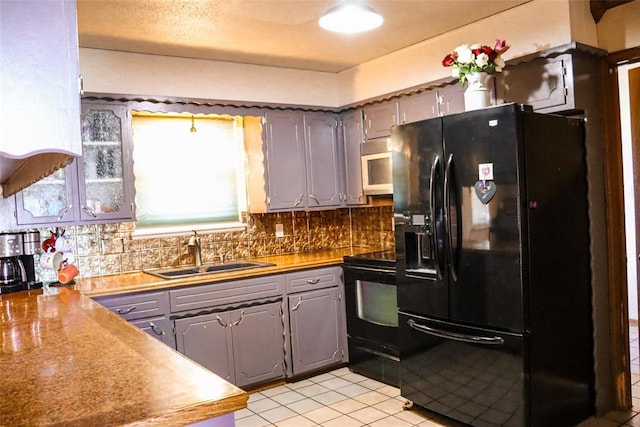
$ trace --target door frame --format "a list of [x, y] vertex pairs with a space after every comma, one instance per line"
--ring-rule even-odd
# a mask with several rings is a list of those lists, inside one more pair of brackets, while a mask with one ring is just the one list
[[629, 338], [629, 322], [627, 296], [624, 199], [622, 153], [622, 142], [620, 120], [620, 103], [617, 66], [621, 64], [640, 61], [640, 47], [612, 53], [606, 57], [604, 75], [609, 76], [603, 80], [604, 103], [607, 107], [603, 109], [605, 116], [604, 124], [605, 186], [607, 205], [606, 211], [609, 276], [611, 348], [611, 371], [615, 392], [615, 406], [620, 409], [628, 409], [632, 407]]

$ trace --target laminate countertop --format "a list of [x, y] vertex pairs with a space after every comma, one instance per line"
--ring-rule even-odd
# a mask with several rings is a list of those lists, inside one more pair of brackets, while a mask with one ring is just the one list
[[250, 260], [274, 264], [273, 266], [255, 268], [244, 270], [218, 272], [211, 274], [175, 279], [163, 279], [147, 273], [141, 272], [100, 276], [78, 279], [73, 287], [85, 295], [94, 297], [152, 290], [172, 288], [241, 279], [270, 274], [279, 274], [297, 270], [322, 267], [341, 264], [344, 256], [376, 251], [380, 248], [346, 248], [255, 258]]
[[85, 425], [98, 426], [132, 424], [184, 425], [227, 414], [246, 407], [247, 393], [229, 383], [120, 318], [89, 298], [69, 288], [56, 288], [1, 295], [0, 316], [2, 321], [0, 367], [0, 425]]
[[231, 413], [246, 407], [248, 394], [180, 354], [93, 301], [90, 297], [110, 295], [155, 289], [185, 286], [341, 264], [343, 256], [366, 252], [373, 249], [336, 250], [263, 258], [258, 260], [272, 263], [276, 266], [167, 281], [145, 273], [135, 273], [78, 279], [74, 286], [17, 292], [0, 296], [1, 341], [0, 368], [0, 425], [155, 425], [184, 425]]

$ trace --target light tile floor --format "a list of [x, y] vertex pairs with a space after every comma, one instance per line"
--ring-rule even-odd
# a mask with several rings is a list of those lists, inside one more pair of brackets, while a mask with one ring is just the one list
[[[457, 427], [461, 425], [431, 414], [404, 410], [403, 405], [406, 400], [400, 396], [399, 389], [349, 371], [347, 367], [315, 376], [304, 380], [250, 393], [248, 408], [236, 413], [236, 427], [264, 427], [268, 426], [287, 427], [358, 427], [362, 426], [381, 427], [407, 427], [411, 426], [432, 427]], [[640, 427], [640, 355], [638, 326], [630, 326], [630, 333], [633, 409], [628, 411], [612, 411], [602, 418], [585, 420], [579, 427], [614, 427], [625, 426]]]

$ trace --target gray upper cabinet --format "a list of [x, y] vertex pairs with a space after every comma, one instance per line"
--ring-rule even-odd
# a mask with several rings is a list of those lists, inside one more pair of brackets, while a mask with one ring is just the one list
[[[66, 155], [79, 156], [81, 151], [79, 131], [80, 103], [80, 82], [78, 70], [78, 47], [76, 5], [75, 0], [50, 0], [37, 2], [17, 1], [0, 1], [0, 112], [2, 119], [0, 130], [0, 152], [3, 159], [0, 174], [4, 184], [4, 197], [8, 196], [59, 165], [68, 163]], [[31, 156], [35, 156], [33, 163], [22, 160]], [[59, 156], [50, 156], [55, 151]]]
[[273, 211], [322, 208], [340, 205], [340, 188], [339, 149], [337, 137], [337, 120], [335, 115], [328, 113], [304, 113], [296, 111], [279, 111], [266, 113], [267, 178], [268, 196], [268, 211]]
[[367, 200], [364, 194], [361, 155], [361, 145], [364, 140], [364, 135], [362, 125], [362, 112], [359, 110], [344, 113], [341, 117], [341, 137], [340, 139], [342, 151], [343, 177], [343, 202], [347, 206], [366, 204]]
[[81, 122], [83, 155], [82, 161], [78, 163], [80, 216], [83, 221], [91, 221], [134, 220], [134, 199], [131, 126], [129, 115], [125, 106], [87, 103], [83, 103]]
[[304, 207], [306, 199], [306, 177], [304, 143], [304, 123], [302, 113], [291, 111], [278, 111], [266, 113], [267, 178], [268, 194], [268, 210], [289, 210]]
[[79, 220], [80, 214], [78, 209], [77, 180], [77, 168], [76, 164], [78, 160], [74, 160], [74, 162], [64, 168], [57, 171], [15, 194], [16, 214], [17, 225], [70, 225], [75, 223]]
[[553, 112], [571, 109], [575, 108], [575, 103], [573, 85], [573, 74], [571, 54], [564, 54], [553, 58], [539, 58], [526, 63], [519, 64], [505, 68], [502, 73], [497, 74], [496, 79], [497, 97], [499, 103], [516, 102], [532, 106], [535, 111], [544, 112]]
[[282, 324], [281, 301], [249, 307], [179, 319], [175, 320], [175, 331], [178, 351], [239, 387], [274, 379], [284, 377], [284, 337]]
[[410, 123], [439, 116], [462, 112], [464, 111], [464, 87], [458, 83], [425, 91], [418, 94], [402, 97], [398, 101], [398, 111], [401, 124]]
[[398, 108], [396, 100], [382, 103], [370, 105], [363, 108], [364, 118], [364, 128], [367, 141], [368, 140], [387, 137], [390, 136], [390, 130], [392, 126], [398, 123]]
[[125, 106], [103, 104], [83, 103], [81, 120], [83, 157], [75, 160], [72, 164], [15, 194], [17, 225], [39, 226], [101, 223], [134, 220], [133, 166], [131, 157], [132, 143], [130, 122]]
[[427, 119], [438, 116], [438, 93], [434, 90], [427, 91], [412, 95], [403, 97], [398, 100], [398, 107], [400, 122], [400, 124], [405, 124]]
[[337, 118], [334, 114], [320, 113], [304, 113], [305, 135], [305, 146], [307, 177], [307, 204], [308, 208], [321, 207], [338, 207], [341, 203], [341, 180], [339, 156], [339, 148], [337, 136]]
[[[439, 88], [436, 90], [437, 96], [437, 110], [439, 115], [445, 115], [464, 112], [465, 111], [464, 100], [464, 91], [465, 87], [458, 83]], [[493, 80], [490, 81], [493, 85]]]

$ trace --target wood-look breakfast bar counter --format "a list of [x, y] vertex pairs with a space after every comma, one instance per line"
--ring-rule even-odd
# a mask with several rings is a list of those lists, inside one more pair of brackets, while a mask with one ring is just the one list
[[180, 354], [93, 301], [90, 297], [200, 284], [340, 264], [343, 256], [372, 250], [340, 249], [319, 252], [268, 257], [258, 259], [277, 265], [250, 270], [220, 273], [183, 279], [166, 280], [144, 273], [136, 273], [78, 279], [74, 286], [17, 292], [0, 296], [1, 341], [0, 368], [0, 425], [57, 425], [62, 424], [85, 425], [185, 425], [230, 414], [247, 406], [248, 394]]

